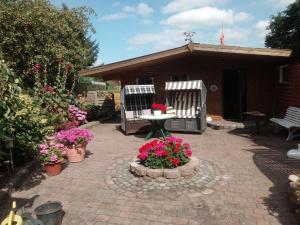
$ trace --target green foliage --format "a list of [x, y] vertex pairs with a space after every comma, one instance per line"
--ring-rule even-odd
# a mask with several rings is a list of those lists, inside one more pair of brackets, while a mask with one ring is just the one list
[[84, 107], [84, 109], [87, 113], [87, 120], [89, 121], [93, 121], [99, 119], [103, 113], [102, 112], [101, 106], [92, 104], [85, 104]]
[[[19, 80], [15, 75], [12, 70], [8, 68], [8, 67], [3, 60], [0, 60], [0, 118], [9, 118], [13, 115], [15, 110], [18, 108], [19, 104], [19, 100], [18, 95], [21, 91], [21, 89], [19, 85]], [[1, 132], [2, 128], [1, 130], [0, 128], [0, 134]]]
[[299, 52], [300, 44], [300, 0], [296, 0], [296, 1], [288, 6], [287, 9], [271, 17], [270, 24], [268, 28], [269, 32], [266, 36], [265, 44], [267, 47], [278, 48], [288, 48], [293, 49]]
[[8, 119], [4, 119], [0, 120], [4, 134], [15, 138], [15, 156], [18, 161], [24, 161], [28, 159], [33, 153], [32, 151], [36, 148], [39, 143], [43, 140], [45, 136], [53, 131], [53, 127], [49, 123], [48, 119], [43, 113], [40, 107], [30, 96], [21, 94], [19, 96], [19, 100], [22, 106], [15, 113], [15, 114]]
[[27, 87], [31, 87], [33, 79], [32, 74], [32, 65], [37, 62], [43, 65], [46, 65], [50, 73], [55, 64], [57, 58], [64, 58], [65, 61], [71, 63], [76, 71], [91, 65], [96, 61], [96, 56], [98, 52], [98, 45], [90, 39], [89, 34], [95, 31], [89, 20], [89, 16], [96, 14], [90, 8], [84, 7], [74, 8], [68, 9], [65, 5], [61, 8], [54, 7], [48, 0], [36, 0], [6, 1], [1, 0], [0, 3], [0, 21], [6, 21], [0, 23], [0, 50], [11, 68], [19, 75], [22, 76], [22, 80]]
[[[51, 123], [55, 128], [55, 130], [59, 130], [62, 128], [61, 125], [68, 120], [68, 109], [70, 105], [74, 105], [79, 106], [80, 104], [74, 93], [74, 89], [76, 81], [76, 77], [73, 73], [71, 64], [58, 63], [56, 70], [56, 76], [49, 76], [49, 73], [47, 72], [47, 68], [41, 68], [41, 64], [36, 64], [34, 67], [34, 79], [35, 77], [34, 94], [35, 98], [44, 109], [44, 112], [52, 123]], [[53, 77], [55, 77], [55, 81], [51, 81]]]

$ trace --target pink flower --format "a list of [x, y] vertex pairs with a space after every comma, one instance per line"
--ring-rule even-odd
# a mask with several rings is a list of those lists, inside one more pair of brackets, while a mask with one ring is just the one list
[[190, 149], [190, 144], [186, 143], [183, 143], [183, 147], [186, 149]]
[[47, 145], [45, 144], [39, 144], [39, 148], [42, 150], [47, 148]]
[[192, 151], [190, 149], [186, 149], [185, 151], [184, 149], [184, 152], [187, 157], [191, 157], [192, 155]]
[[163, 154], [163, 150], [159, 149], [154, 152], [156, 153], [154, 153], [156, 157], [161, 157]]
[[40, 154], [45, 155], [49, 154], [48, 153], [48, 149], [42, 149], [41, 151], [40, 149]]
[[149, 154], [148, 152], [144, 151], [142, 152], [136, 157], [142, 160], [146, 160], [148, 158]]
[[50, 158], [51, 162], [56, 162], [58, 160], [57, 155], [53, 154], [52, 154]]

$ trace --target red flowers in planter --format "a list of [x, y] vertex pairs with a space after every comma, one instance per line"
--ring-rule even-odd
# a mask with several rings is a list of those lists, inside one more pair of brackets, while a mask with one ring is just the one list
[[153, 110], [157, 110], [166, 111], [167, 110], [167, 106], [163, 104], [161, 104], [153, 103], [151, 107], [152, 107]]
[[149, 167], [154, 169], [159, 168], [174, 168], [186, 164], [190, 159], [192, 155], [192, 151], [189, 144], [183, 142], [183, 139], [172, 136], [169, 136], [164, 141], [158, 140], [154, 140], [150, 142], [145, 144], [139, 148], [139, 152], [138, 156], [137, 156], [146, 167]]

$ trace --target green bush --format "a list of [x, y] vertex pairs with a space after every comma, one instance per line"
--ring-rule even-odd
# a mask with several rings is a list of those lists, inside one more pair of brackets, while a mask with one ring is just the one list
[[91, 104], [85, 104], [84, 106], [84, 110], [88, 111], [87, 112], [87, 120], [90, 121], [97, 120], [101, 115], [101, 107], [97, 105]]
[[45, 136], [53, 131], [53, 127], [49, 124], [49, 120], [47, 118], [43, 113], [41, 108], [30, 96], [22, 94], [18, 96], [21, 103], [21, 107], [17, 110], [13, 116], [8, 119], [2, 120], [2, 125], [4, 134], [15, 138], [15, 142], [14, 156], [17, 162], [21, 162], [28, 161], [32, 156], [38, 144], [43, 140]]

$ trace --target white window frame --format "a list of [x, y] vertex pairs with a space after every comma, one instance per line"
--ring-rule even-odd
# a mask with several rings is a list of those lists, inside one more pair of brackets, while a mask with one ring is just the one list
[[283, 72], [285, 68], [289, 68], [288, 67], [287, 63], [286, 65], [281, 65], [279, 68], [279, 84], [287, 84], [288, 82], [289, 81], [285, 81], [283, 78], [284, 76]]
[[146, 78], [150, 78], [152, 81], [153, 86], [154, 84], [154, 77], [140, 77], [136, 78], [136, 85], [140, 85], [139, 82], [141, 79]]

